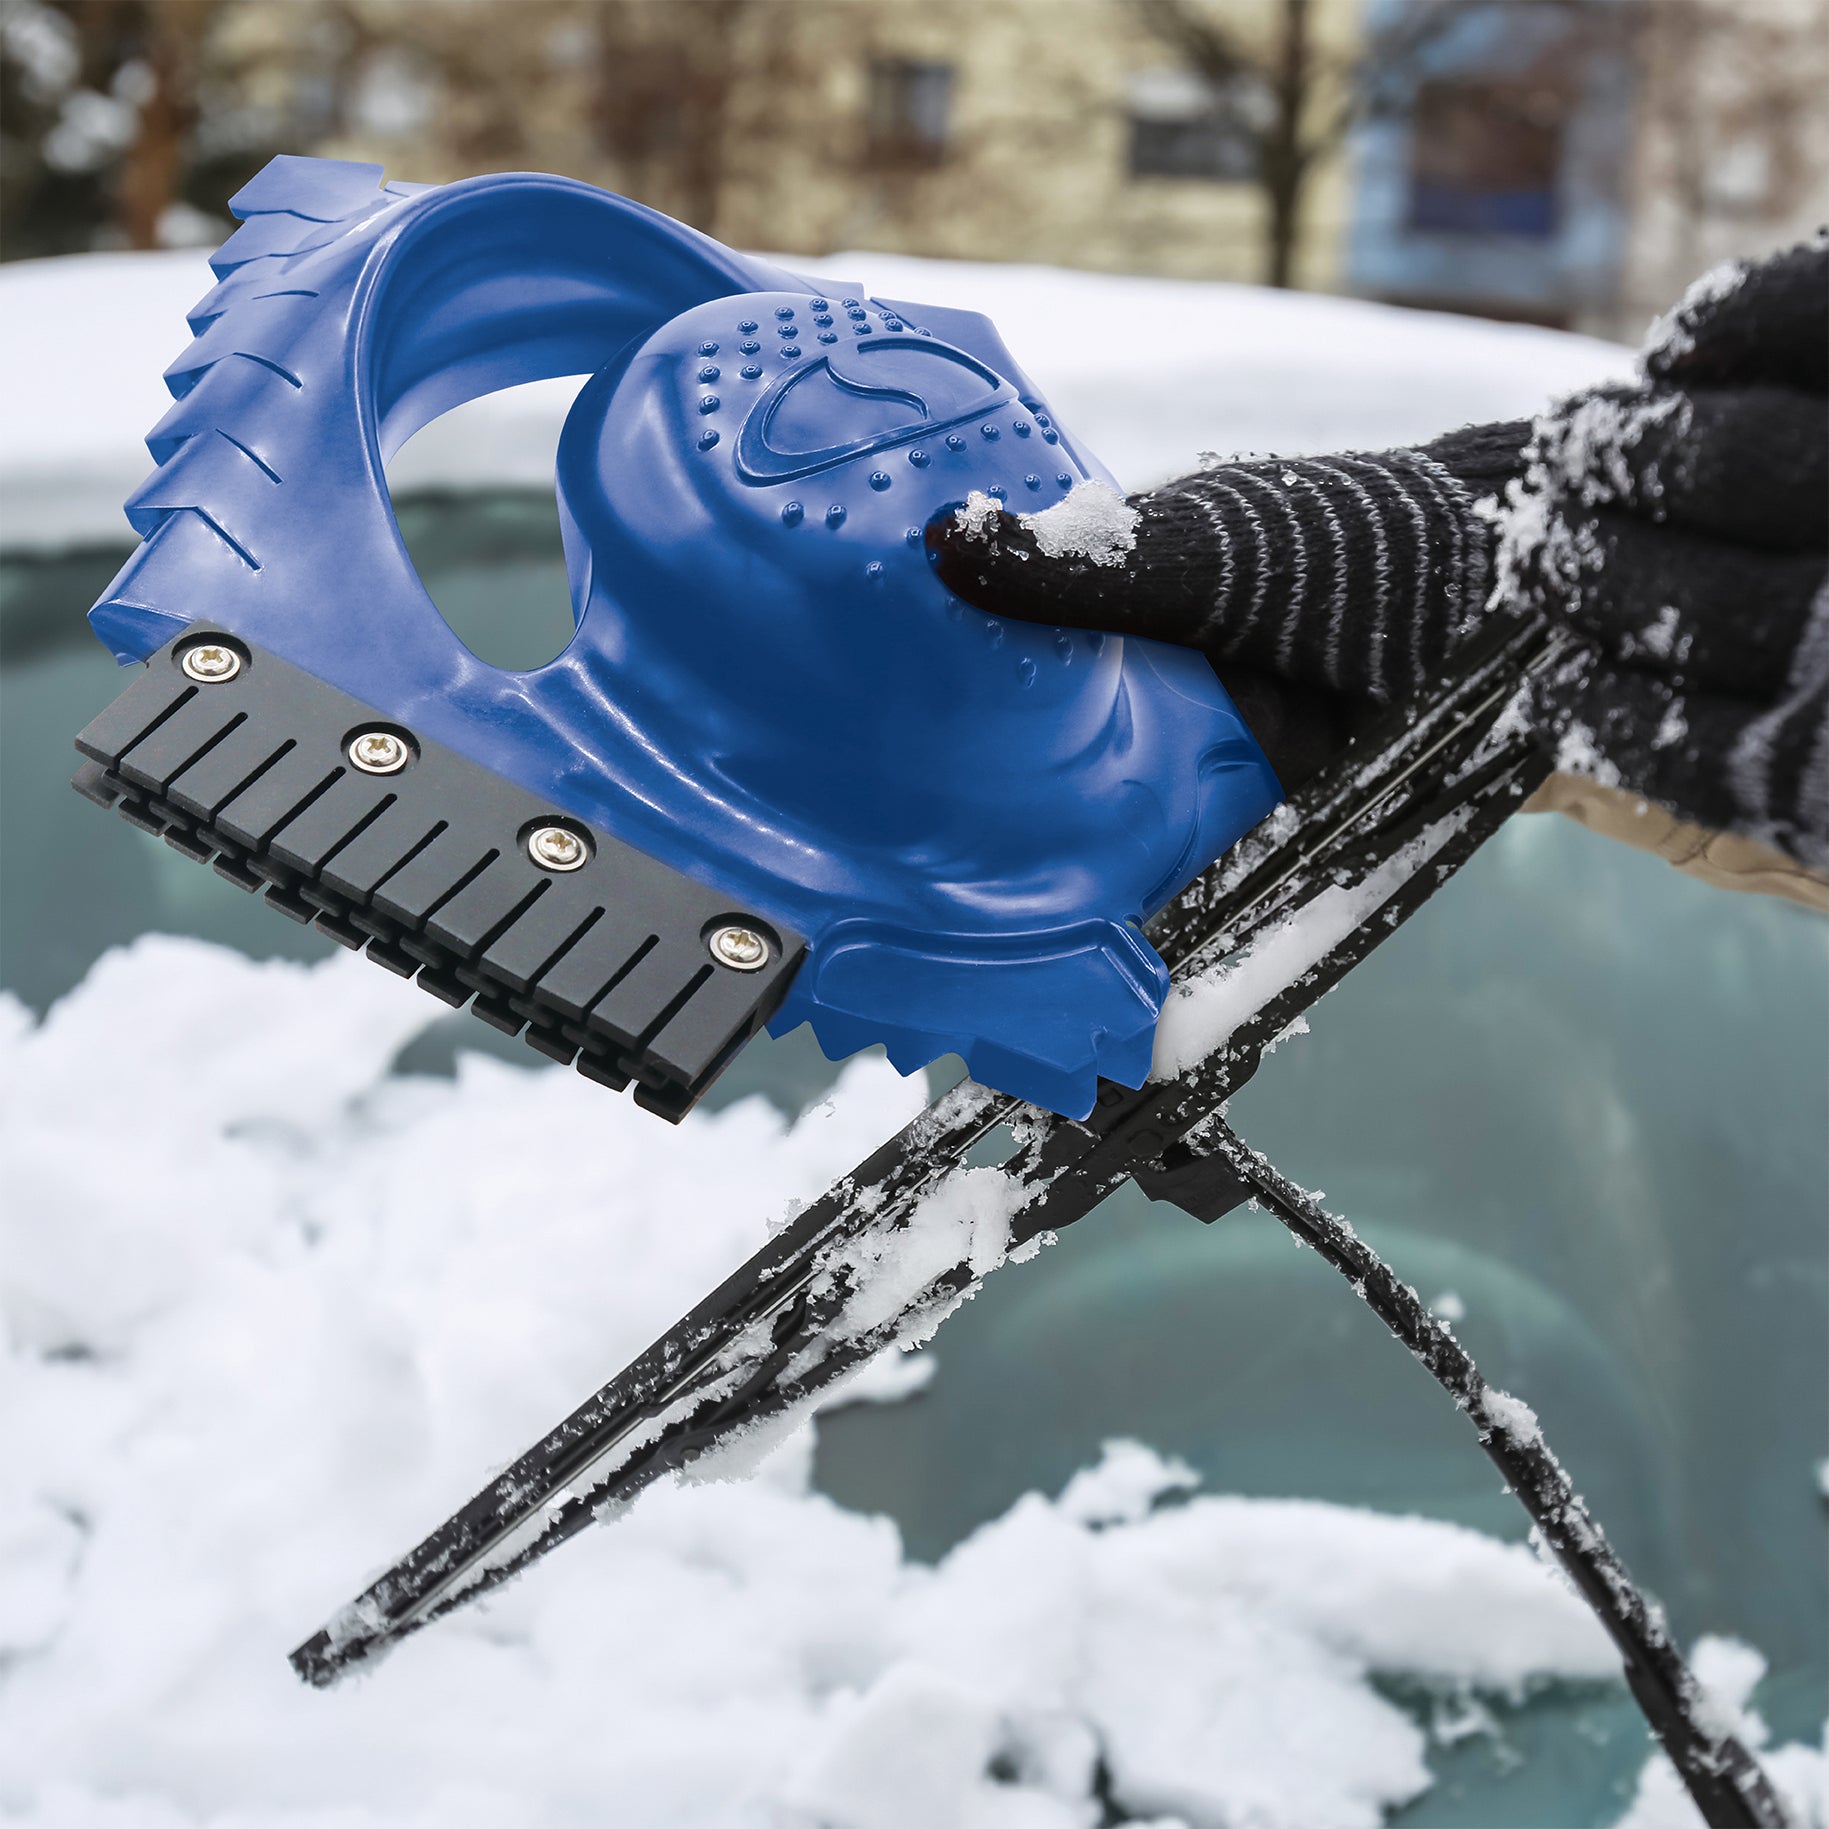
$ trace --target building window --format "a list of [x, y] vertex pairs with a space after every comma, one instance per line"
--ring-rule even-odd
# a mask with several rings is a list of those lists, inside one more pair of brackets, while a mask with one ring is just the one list
[[868, 153], [879, 166], [933, 166], [942, 163], [948, 150], [954, 69], [951, 64], [895, 58], [879, 58], [870, 62], [866, 120]]
[[1260, 86], [1246, 79], [1219, 89], [1186, 69], [1165, 69], [1140, 72], [1131, 81], [1129, 116], [1129, 170], [1132, 177], [1166, 177], [1235, 183], [1252, 181], [1257, 173], [1257, 148], [1267, 97]]
[[1568, 103], [1561, 91], [1547, 85], [1496, 81], [1443, 79], [1424, 82], [1417, 93], [1413, 116], [1408, 225], [1413, 230], [1445, 234], [1549, 239], [1555, 235], [1559, 225], [1558, 188]]

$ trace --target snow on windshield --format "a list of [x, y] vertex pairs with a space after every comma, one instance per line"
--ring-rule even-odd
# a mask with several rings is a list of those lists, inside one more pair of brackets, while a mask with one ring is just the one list
[[21, 1824], [302, 1825], [600, 1824], [606, 1797], [624, 1823], [1091, 1829], [1100, 1781], [1141, 1821], [1365, 1826], [1430, 1783], [1425, 1732], [1377, 1686], [1395, 1675], [1465, 1698], [1559, 1677], [1612, 1683], [1618, 1666], [1587, 1611], [1530, 1554], [1453, 1525], [1316, 1503], [1189, 1495], [1190, 1472], [1137, 1444], [1115, 1444], [1057, 1500], [1032, 1493], [930, 1568], [908, 1560], [889, 1520], [846, 1512], [809, 1486], [811, 1432], [802, 1429], [743, 1484], [664, 1484], [485, 1604], [406, 1643], [378, 1670], [326, 1695], [296, 1683], [287, 1648], [762, 1241], [782, 1206], [815, 1193], [917, 1109], [924, 1084], [866, 1058], [791, 1129], [758, 1098], [672, 1129], [560, 1069], [529, 1072], [468, 1056], [456, 1081], [389, 1078], [388, 1062], [429, 1011], [359, 959], [259, 964], [201, 942], [153, 937], [111, 955], [39, 1026], [5, 1000], [0, 1130], [9, 1194], [0, 1222], [0, 1296], [8, 1338], [1, 1651], [8, 1663], [0, 1793], [15, 1803], [55, 1776]]
[[[1532, 415], [1552, 396], [1632, 373], [1632, 353], [1615, 345], [1551, 331], [1256, 287], [842, 253], [818, 264], [858, 275], [875, 293], [989, 314], [1067, 427], [1132, 490], [1189, 470], [1216, 444], [1228, 452], [1340, 450], [1428, 439], [1454, 424]], [[142, 440], [171, 404], [160, 377], [189, 340], [184, 316], [215, 283], [203, 252], [100, 254], [6, 264], [0, 277], [0, 544], [38, 549], [131, 540], [120, 504], [151, 468]], [[557, 435], [578, 383], [562, 377], [493, 395], [423, 429], [388, 466], [394, 490], [550, 486]]]
[[[1369, 1828], [1430, 1785], [1430, 1735], [1389, 1696], [1389, 1679], [1425, 1686], [1457, 1721], [1549, 1677], [1617, 1685], [1617, 1666], [1589, 1615], [1527, 1551], [1440, 1521], [1189, 1491], [1189, 1472], [1139, 1443], [1114, 1443], [1058, 1497], [1030, 1493], [931, 1567], [909, 1559], [890, 1520], [847, 1512], [810, 1486], [811, 1430], [795, 1432], [747, 1482], [660, 1486], [496, 1597], [407, 1643], [380, 1669], [326, 1695], [299, 1686], [283, 1654], [756, 1247], [790, 1202], [810, 1198], [916, 1110], [925, 1088], [865, 1059], [791, 1129], [756, 1098], [672, 1129], [563, 1071], [526, 1071], [467, 1056], [455, 1081], [390, 1077], [392, 1057], [434, 1011], [361, 960], [259, 965], [202, 943], [153, 937], [105, 958], [41, 1026], [0, 998], [0, 1323], [6, 1336], [0, 1458], [0, 1801], [27, 1829], [461, 1829], [485, 1823], [855, 1829], [1092, 1829], [1110, 1797], [1134, 1823]], [[829, 258], [885, 294], [988, 311], [1068, 424], [1133, 488], [1189, 468], [1201, 451], [1370, 447], [1537, 409], [1545, 398], [1630, 369], [1627, 351], [1578, 339], [1313, 296], [863, 255]], [[118, 541], [189, 309], [211, 278], [190, 253], [12, 264], [0, 273], [0, 536], [17, 548]], [[404, 452], [395, 485], [545, 483], [569, 383], [503, 395], [460, 437], [436, 424]], [[1184, 1043], [1197, 1054], [1224, 1037], [1233, 987], [1217, 979], [1186, 999]], [[1633, 1829], [1690, 1821], [1674, 1782], [1654, 1760], [1631, 1807]], [[872, 1373], [847, 1396], [894, 1400], [920, 1388], [921, 1355]], [[1697, 1665], [1740, 1708], [1755, 1654], [1730, 1646]], [[1770, 1760], [1796, 1796], [1822, 1784], [1822, 1755], [1792, 1746]], [[1268, 948], [1254, 970], [1302, 969]]]

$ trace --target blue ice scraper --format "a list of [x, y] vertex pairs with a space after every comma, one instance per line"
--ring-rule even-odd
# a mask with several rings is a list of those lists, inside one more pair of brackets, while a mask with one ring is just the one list
[[[84, 789], [272, 903], [478, 1015], [673, 1119], [684, 1114], [757, 1027], [808, 1024], [833, 1059], [879, 1041], [904, 1072], [956, 1051], [979, 1081], [1066, 1115], [1086, 1115], [1101, 1078], [1140, 1085], [1169, 976], [1139, 925], [1276, 804], [1273, 771], [1203, 658], [1151, 642], [1001, 623], [955, 599], [934, 576], [920, 541], [928, 518], [979, 490], [1017, 510], [1042, 510], [1109, 474], [1060, 424], [984, 316], [871, 296], [855, 283], [806, 279], [729, 250], [650, 209], [571, 180], [515, 173], [432, 187], [384, 184], [376, 166], [288, 157], [272, 162], [232, 200], [242, 225], [211, 262], [220, 280], [189, 316], [195, 339], [165, 374], [176, 403], [147, 440], [157, 467], [126, 505], [143, 542], [90, 614], [96, 634], [140, 677], [81, 737]], [[577, 633], [558, 659], [525, 673], [496, 669], [464, 648], [422, 586], [397, 529], [383, 465], [418, 428], [467, 399], [537, 378], [588, 373], [558, 445], [557, 487]]]
[[[887, 1345], [929, 1332], [988, 1268], [980, 1253], [889, 1299], [871, 1279], [944, 1182], [1000, 1129], [1011, 1151], [994, 1171], [1011, 1250], [1075, 1221], [1126, 1180], [1210, 1222], [1252, 1197], [1337, 1269], [1478, 1426], [1482, 1446], [1619, 1649], [1632, 1690], [1709, 1824], [1782, 1829], [1785, 1809], [1748, 1749], [1724, 1726], [1534, 1426], [1521, 1430], [1453, 1335], [1360, 1237], [1230, 1132], [1225, 1103], [1294, 1020], [1435, 892], [1548, 772], [1548, 758], [1505, 709], [1563, 640], [1540, 621], [1493, 628], [1416, 704], [1396, 710], [1293, 796], [1287, 814], [1208, 870], [1278, 799], [1273, 773], [1202, 657], [1142, 642], [999, 623], [951, 597], [926, 566], [923, 525], [973, 492], [1038, 511], [1107, 476], [1058, 424], [985, 318], [802, 278], [736, 255], [641, 206], [562, 179], [511, 174], [430, 189], [380, 185], [377, 167], [281, 158], [246, 187], [150, 447], [158, 467], [127, 507], [145, 541], [91, 613], [96, 632], [138, 676], [81, 735], [80, 790], [334, 937], [672, 1119], [683, 1115], [757, 1026], [809, 1023], [832, 1056], [880, 1040], [904, 1070], [957, 1050], [974, 1074], [788, 1221], [748, 1262], [292, 1653], [299, 1675], [323, 1686], [522, 1571], [663, 1474], [807, 1404]], [[383, 463], [417, 428], [461, 401], [523, 381], [586, 372], [559, 444], [558, 495], [578, 630], [561, 657], [528, 673], [488, 667], [456, 640], [417, 579], [392, 515]], [[1311, 947], [1275, 945], [1225, 1040], [1178, 1072], [1146, 1077], [1168, 979], [1224, 969], [1315, 913]]]

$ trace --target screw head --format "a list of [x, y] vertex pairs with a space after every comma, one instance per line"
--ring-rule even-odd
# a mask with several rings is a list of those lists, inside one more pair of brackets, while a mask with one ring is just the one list
[[733, 970], [748, 972], [761, 969], [768, 961], [771, 952], [767, 941], [752, 929], [737, 925], [729, 925], [716, 929], [707, 939], [708, 950], [717, 962]]
[[351, 741], [347, 753], [352, 764], [360, 771], [376, 775], [391, 775], [402, 770], [410, 759], [410, 747], [399, 737], [390, 732], [376, 730], [362, 733]]
[[586, 841], [569, 829], [554, 825], [537, 827], [527, 838], [527, 850], [533, 862], [545, 869], [556, 872], [569, 872], [581, 867], [589, 860], [590, 848]]
[[242, 668], [241, 656], [226, 645], [204, 642], [186, 649], [181, 656], [181, 670], [191, 679], [200, 683], [220, 683], [236, 676]]

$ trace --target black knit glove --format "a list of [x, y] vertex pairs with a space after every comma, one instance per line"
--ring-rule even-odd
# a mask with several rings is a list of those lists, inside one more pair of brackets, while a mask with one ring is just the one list
[[1562, 767], [1623, 787], [1702, 825], [1759, 838], [1817, 869], [1829, 866], [1829, 239], [1707, 275], [1651, 334], [1639, 383], [1576, 395], [1536, 422], [1469, 428], [1414, 451], [1220, 464], [1097, 514], [1076, 495], [1047, 514], [1014, 517], [983, 501], [934, 522], [927, 539], [944, 582], [978, 607], [1020, 620], [1133, 632], [1203, 649], [1290, 788], [1322, 765], [1373, 707], [1420, 693], [1456, 645], [1492, 613], [1542, 611], [1574, 628], [1581, 646], [1526, 709]]

